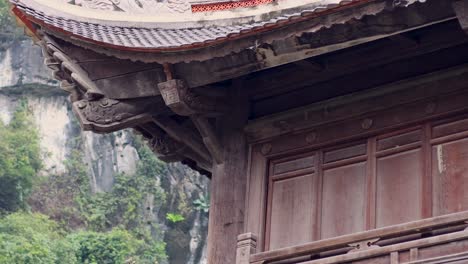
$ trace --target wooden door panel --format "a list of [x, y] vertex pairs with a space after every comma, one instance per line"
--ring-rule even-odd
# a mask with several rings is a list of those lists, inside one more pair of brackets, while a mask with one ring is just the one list
[[394, 130], [338, 145], [321, 147], [310, 152], [296, 153], [291, 157], [284, 156], [270, 161], [268, 196], [268, 216], [265, 234], [267, 238], [265, 246], [271, 250], [317, 240], [363, 231], [367, 228], [378, 228], [413, 221], [426, 217], [468, 210], [468, 151], [468, 114], [432, 121], [425, 121], [413, 126]]
[[365, 186], [366, 180], [366, 162], [361, 162], [324, 171], [323, 180], [322, 215], [322, 224], [321, 237], [322, 239], [356, 232], [363, 231], [365, 227], [365, 204], [366, 190]]
[[315, 190], [314, 186], [316, 174], [301, 176], [273, 182], [272, 193], [271, 221], [270, 240], [270, 250], [312, 241], [315, 239], [313, 236], [315, 225], [315, 215], [316, 203], [314, 197]]
[[286, 173], [302, 170], [302, 169], [313, 168], [315, 164], [315, 156], [313, 155], [306, 155], [308, 156], [297, 158], [291, 160], [275, 163], [273, 167], [273, 175], [285, 174]]
[[437, 191], [435, 201], [436, 212], [439, 214], [444, 214], [466, 210], [468, 210], [468, 138], [462, 139], [447, 143], [435, 145], [432, 149], [432, 170], [434, 177]]
[[377, 182], [376, 215], [376, 223], [377, 227], [381, 227], [417, 220], [422, 218], [422, 197], [421, 193], [423, 170], [423, 154], [421, 149], [416, 149], [377, 159]]

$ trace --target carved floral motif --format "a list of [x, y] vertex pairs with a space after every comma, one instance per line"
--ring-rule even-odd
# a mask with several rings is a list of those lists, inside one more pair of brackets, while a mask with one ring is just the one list
[[119, 11], [118, 5], [120, 4], [120, 0], [75, 0], [75, 4], [86, 8], [93, 9], [104, 10], [108, 10]]
[[176, 12], [180, 13], [184, 13], [190, 10], [191, 8], [191, 7], [190, 3], [186, 0], [168, 0], [168, 6], [170, 10]]
[[168, 13], [184, 13], [191, 12], [191, 4], [189, 0], [119, 0], [75, 0], [74, 2], [69, 0], [62, 0], [69, 3], [91, 9], [114, 11], [118, 11], [132, 13], [145, 13], [153, 15], [157, 14]]
[[76, 103], [78, 110], [81, 114], [86, 120], [86, 121], [98, 124], [110, 124], [116, 122], [120, 122], [123, 120], [133, 116], [133, 115], [127, 112], [126, 111], [124, 106], [121, 107], [117, 106], [120, 102], [116, 100], [105, 98], [97, 101], [89, 101], [83, 100]]

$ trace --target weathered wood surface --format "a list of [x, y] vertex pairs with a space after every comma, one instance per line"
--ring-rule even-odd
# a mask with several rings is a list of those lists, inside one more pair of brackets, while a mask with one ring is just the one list
[[237, 241], [236, 260], [236, 264], [238, 264], [249, 263], [249, 262], [251, 255], [256, 253], [257, 242], [257, 238], [254, 234], [250, 233], [245, 233], [247, 234], [242, 234], [238, 236]]
[[[283, 136], [264, 140], [252, 146], [248, 196], [247, 231], [259, 233], [259, 250], [268, 250], [302, 243], [307, 239], [311, 241], [392, 225], [468, 209], [463, 190], [468, 182], [466, 170], [467, 157], [468, 119], [466, 102], [468, 98], [468, 75], [464, 66], [406, 81], [381, 89], [340, 99], [312, 107], [310, 112], [297, 112], [305, 121], [292, 117], [289, 121], [302, 122], [311, 127], [298, 132], [290, 131]], [[304, 215], [292, 212], [302, 207]], [[272, 125], [289, 126], [288, 122]], [[323, 117], [325, 111], [329, 118]]]
[[[435, 101], [433, 97], [437, 95], [447, 97], [457, 91], [464, 91], [468, 78], [468, 68], [465, 64], [458, 67], [435, 72], [409, 79], [396, 82], [367, 91], [356, 93], [351, 96], [339, 97], [324, 101], [305, 107], [281, 113], [264, 118], [251, 121], [245, 129], [251, 142], [269, 142], [272, 146], [272, 150], [269, 155], [302, 147], [325, 143], [339, 137], [348, 137], [352, 134], [361, 134], [395, 125], [399, 122], [410, 122], [414, 118], [425, 118], [447, 112], [450, 108], [459, 109], [467, 105], [460, 101], [448, 99]], [[342, 130], [333, 135], [328, 134], [333, 124], [341, 121], [346, 121], [353, 130], [347, 131]], [[393, 115], [401, 113], [406, 115], [397, 120], [387, 120], [384, 115], [389, 115], [392, 108], [396, 110]], [[294, 134], [290, 142], [277, 136], [286, 134]], [[311, 131], [315, 132], [314, 140], [307, 142], [305, 139], [310, 132], [306, 131]], [[362, 122], [372, 122], [367, 129]], [[402, 107], [415, 110], [411, 112], [406, 111]], [[304, 140], [297, 140], [301, 135]], [[439, 87], [444, 87], [443, 92]]]
[[[232, 41], [209, 48], [200, 49], [190, 52], [185, 52], [182, 56], [178, 53], [165, 52], [153, 53], [141, 53], [122, 51], [115, 51], [80, 42], [75, 39], [66, 39], [86, 48], [90, 48], [109, 55], [124, 59], [135, 59], [147, 62], [152, 62], [156, 61], [174, 63], [185, 60], [185, 62], [194, 61], [194, 63], [177, 63], [175, 69], [177, 73], [187, 79], [190, 87], [196, 87], [245, 75], [249, 73], [316, 56], [334, 51], [341, 50], [403, 32], [410, 31], [428, 24], [441, 22], [455, 17], [449, 1], [441, 1], [433, 0], [423, 4], [415, 4], [405, 8], [394, 8], [393, 0], [373, 1], [358, 6], [352, 10], [331, 16], [318, 17], [306, 20], [301, 23], [295, 23], [284, 30], [271, 30], [250, 35], [238, 40], [236, 44]], [[240, 46], [245, 51], [233, 54], [233, 50], [239, 51]], [[288, 37], [284, 37], [285, 32], [290, 32]], [[257, 47], [264, 42], [269, 44]], [[302, 34], [302, 32], [312, 32], [309, 34]], [[358, 18], [355, 22], [353, 18]]]
[[231, 105], [235, 105], [237, 110], [231, 112], [227, 115], [219, 119], [216, 128], [220, 143], [223, 147], [222, 151], [224, 159], [222, 163], [213, 165], [210, 198], [211, 202], [209, 219], [207, 263], [235, 263], [236, 253], [237, 236], [244, 232], [245, 195], [247, 182], [247, 171], [248, 147], [243, 128], [247, 122], [248, 114], [248, 108], [247, 99], [242, 91], [241, 83], [235, 83], [230, 90], [229, 95]]
[[[397, 251], [409, 250], [413, 248], [426, 247], [462, 240], [468, 240], [468, 231], [463, 230], [467, 227], [468, 212], [456, 213], [387, 227], [323, 240], [315, 242], [254, 254], [250, 257], [250, 263], [269, 263], [280, 260], [293, 259], [297, 257], [306, 255], [311, 256], [337, 249], [344, 249], [348, 251], [352, 249], [351, 244], [361, 241], [372, 241], [376, 239], [380, 239], [377, 245], [381, 246], [377, 248], [370, 248], [366, 250], [355, 251], [337, 256], [314, 261], [306, 262], [307, 263], [339, 263], [388, 254]], [[424, 234], [431, 237], [420, 239], [419, 237], [413, 238], [408, 238], [409, 242], [399, 241], [393, 242], [390, 240], [389, 244], [385, 244], [385, 240], [398, 237], [404, 237], [412, 234]], [[436, 233], [436, 230], [450, 230], [441, 233]], [[447, 229], [449, 227], [457, 227], [453, 230]], [[468, 243], [466, 247], [468, 250]]]

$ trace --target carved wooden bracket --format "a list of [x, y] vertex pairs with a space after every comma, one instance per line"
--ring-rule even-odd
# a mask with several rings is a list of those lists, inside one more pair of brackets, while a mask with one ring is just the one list
[[150, 137], [149, 145], [153, 151], [153, 152], [157, 154], [158, 158], [166, 162], [178, 162], [183, 160], [184, 158], [182, 154], [187, 151], [187, 146], [177, 141], [172, 138], [160, 128], [156, 126], [151, 126], [147, 125], [143, 126], [145, 130], [151, 134], [151, 139]]
[[184, 116], [190, 116], [195, 114], [213, 116], [219, 115], [225, 112], [227, 108], [222, 99], [198, 94], [188, 87], [184, 81], [179, 79], [174, 79], [158, 84], [158, 87], [163, 98], [167, 106], [171, 108], [176, 114]]
[[176, 140], [152, 122], [149, 122], [135, 127], [136, 131], [140, 133], [149, 140], [149, 146], [160, 160], [170, 163], [171, 162], [181, 162], [209, 177], [212, 176], [210, 172], [212, 167], [211, 163], [205, 160], [186, 145]]
[[53, 72], [54, 78], [62, 81], [62, 89], [71, 92], [73, 102], [82, 98], [84, 94], [87, 99], [94, 100], [104, 97], [104, 94], [88, 76], [88, 74], [76, 63], [63, 52], [60, 49], [58, 44], [52, 39], [46, 35], [43, 35], [43, 40], [40, 44], [45, 58], [45, 63]]
[[199, 137], [189, 130], [185, 128], [180, 125], [175, 121], [169, 117], [155, 116], [152, 120], [166, 133], [172, 138], [186, 145], [195, 153], [203, 159], [203, 163], [211, 163], [212, 159], [208, 151], [204, 145], [200, 140]]
[[453, 7], [459, 22], [463, 30], [467, 33], [468, 33], [468, 0], [458, 0], [453, 2]]
[[73, 103], [73, 110], [77, 116], [83, 129], [101, 133], [111, 132], [126, 128], [133, 127], [139, 124], [150, 121], [154, 115], [163, 114], [168, 112], [168, 110], [162, 102], [157, 102], [159, 98], [150, 98], [123, 100], [120, 101], [107, 98], [102, 98], [98, 100], [93, 100], [83, 99]]
[[160, 92], [167, 106], [173, 110], [176, 114], [184, 116], [190, 116], [193, 122], [197, 128], [202, 138], [203, 142], [211, 157], [210, 159], [214, 160], [218, 164], [223, 163], [223, 150], [221, 145], [212, 125], [208, 122], [207, 116], [216, 116], [221, 114], [226, 111], [226, 103], [223, 103], [223, 98], [202, 94], [198, 94], [189, 88], [183, 80], [175, 79], [170, 79], [173, 74], [168, 74], [168, 81], [158, 84]]

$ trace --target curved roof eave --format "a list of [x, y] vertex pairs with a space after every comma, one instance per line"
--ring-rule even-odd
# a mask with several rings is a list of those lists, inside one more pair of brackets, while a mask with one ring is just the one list
[[[344, 8], [375, 0], [330, 0], [317, 2], [326, 5], [304, 5], [302, 9], [290, 13], [285, 11], [280, 14], [269, 17], [261, 21], [227, 25], [207, 25], [202, 22], [190, 22], [196, 24], [196, 27], [188, 25], [183, 28], [179, 28], [177, 23], [171, 28], [163, 27], [152, 22], [139, 22], [140, 26], [136, 26], [132, 21], [121, 21], [116, 24], [110, 23], [107, 18], [96, 18], [89, 20], [89, 14], [83, 18], [79, 14], [61, 13], [56, 10], [44, 12], [50, 7], [40, 6], [37, 1], [51, 1], [49, 0], [19, 0], [14, 2], [15, 8], [26, 15], [27, 19], [48, 29], [69, 37], [110, 48], [144, 52], [173, 52], [197, 49], [203, 47], [216, 45], [222, 42], [270, 30], [325, 14], [339, 11]], [[72, 8], [81, 8], [76, 6]]]
[[[283, 13], [256, 23], [250, 23], [227, 26], [207, 26], [202, 23], [196, 27], [166, 29], [155, 27], [136, 27], [130, 22], [120, 22], [120, 26], [108, 24], [109, 20], [96, 18], [98, 23], [91, 23], [84, 18], [74, 15], [75, 19], [69, 19], [70, 13], [51, 13], [55, 15], [42, 12], [43, 8], [37, 8], [37, 1], [51, 1], [49, 0], [13, 0], [14, 12], [25, 22], [32, 22], [39, 25], [48, 32], [74, 44], [95, 50], [101, 53], [118, 57], [144, 61], [173, 62], [201, 61], [216, 57], [221, 57], [231, 53], [235, 53], [267, 43], [293, 36], [299, 36], [305, 32], [315, 32], [322, 28], [330, 27], [336, 24], [342, 24], [354, 19], [358, 19], [366, 15], [374, 15], [383, 11], [387, 7], [389, 0], [333, 0], [315, 1], [316, 4], [326, 2], [326, 5], [314, 5], [309, 9], [301, 9], [291, 13]], [[417, 2], [422, 0], [412, 0], [409, 2]], [[352, 12], [340, 12], [352, 9]]]

